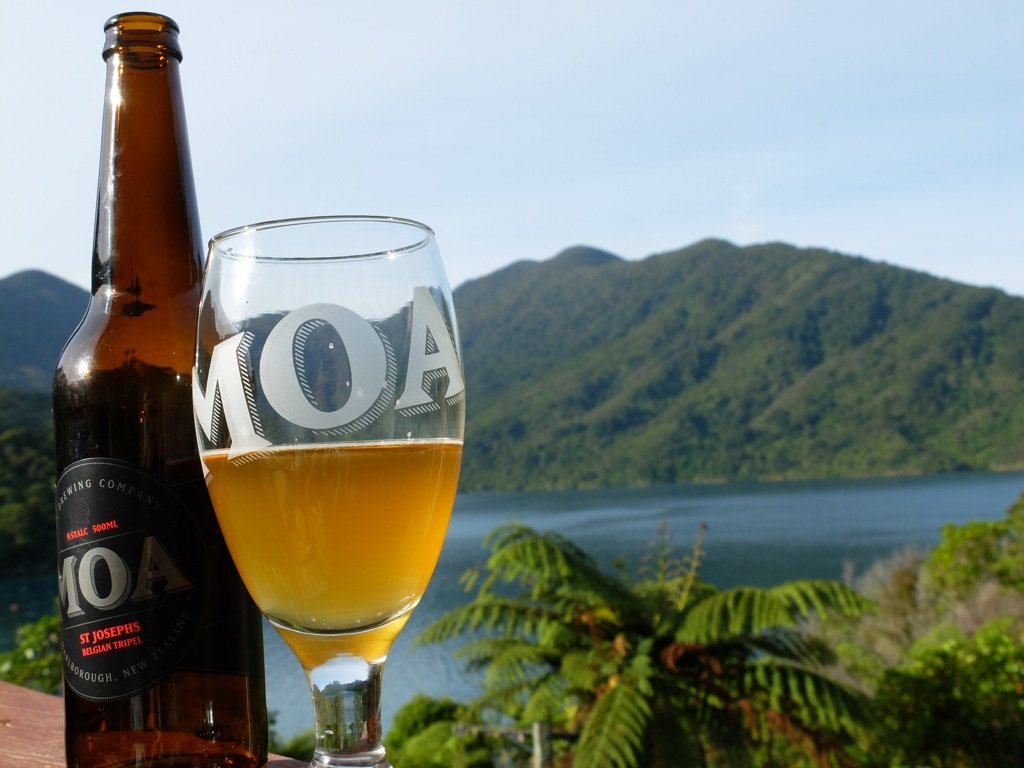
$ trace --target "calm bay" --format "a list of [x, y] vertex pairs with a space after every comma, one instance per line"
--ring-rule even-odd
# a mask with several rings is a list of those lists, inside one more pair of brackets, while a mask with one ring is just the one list
[[[609, 568], [617, 561], [635, 573], [642, 570], [644, 558], [663, 525], [678, 556], [688, 554], [701, 525], [706, 525], [700, 577], [718, 586], [765, 585], [801, 578], [842, 579], [848, 572], [862, 573], [872, 564], [905, 547], [929, 548], [938, 542], [942, 526], [978, 520], [999, 520], [1024, 490], [1024, 473], [969, 473], [926, 477], [760, 484], [734, 484], [542, 493], [472, 493], [459, 495], [442, 555], [429, 589], [393, 648], [384, 676], [384, 714], [386, 726], [398, 708], [418, 692], [467, 700], [477, 691], [476, 682], [452, 656], [455, 647], [415, 645], [415, 637], [437, 616], [468, 599], [459, 583], [460, 574], [487, 559], [482, 539], [499, 525], [516, 522], [565, 535]], [[276, 716], [276, 730], [283, 738], [312, 727], [311, 708], [301, 669], [272, 628], [265, 626], [268, 705]], [[56, 587], [53, 577], [0, 580], [0, 605], [10, 607], [0, 615], [0, 649], [10, 648], [15, 627], [52, 609]]]

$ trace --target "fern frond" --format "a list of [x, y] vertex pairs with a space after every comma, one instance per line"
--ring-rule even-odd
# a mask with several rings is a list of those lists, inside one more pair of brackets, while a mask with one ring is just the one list
[[817, 637], [806, 635], [797, 628], [783, 627], [766, 632], [750, 639], [747, 645], [755, 655], [768, 655], [780, 660], [786, 660], [807, 666], [818, 667], [834, 663], [836, 654], [833, 649]]
[[459, 582], [465, 592], [469, 592], [473, 590], [481, 576], [481, 569], [474, 567], [463, 572], [459, 577]]
[[677, 629], [675, 639], [680, 642], [693, 642], [708, 643], [730, 638], [752, 637], [771, 630], [798, 626], [813, 615], [823, 616], [833, 612], [852, 617], [862, 614], [871, 604], [855, 590], [837, 582], [809, 580], [790, 582], [770, 588], [739, 587], [711, 595], [698, 603], [684, 615], [682, 625]]
[[550, 666], [557, 666], [559, 662], [559, 654], [548, 649], [542, 648], [516, 637], [501, 635], [477, 638], [466, 643], [453, 652], [453, 656], [464, 663], [468, 670], [489, 669], [497, 660], [515, 653], [521, 648], [527, 649], [522, 657], [531, 656], [536, 664], [546, 663]]
[[786, 712], [792, 721], [808, 732], [816, 732], [824, 728], [834, 732], [855, 732], [864, 726], [869, 715], [866, 699], [860, 693], [820, 673], [797, 666], [764, 660], [748, 667], [744, 684], [749, 694], [767, 697], [770, 709], [776, 712]]
[[675, 638], [678, 642], [685, 642], [706, 644], [755, 635], [767, 629], [784, 626], [790, 626], [794, 623], [787, 604], [765, 590], [757, 588], [739, 587], [712, 595], [699, 602], [683, 615], [683, 621], [676, 631]]
[[830, 614], [837, 614], [850, 618], [857, 618], [873, 608], [872, 602], [860, 593], [840, 582], [824, 580], [796, 580], [777, 585], [768, 590], [775, 598], [788, 607], [795, 619], [802, 620], [814, 616], [823, 617]]
[[458, 607], [440, 616], [417, 636], [416, 644], [442, 643], [464, 634], [470, 634], [481, 630], [494, 631], [525, 636], [533, 636], [543, 622], [557, 619], [546, 606], [522, 600], [491, 594], [478, 597], [472, 602]]
[[492, 532], [487, 539], [492, 551], [486, 566], [491, 572], [491, 579], [484, 584], [488, 587], [496, 580], [529, 585], [534, 599], [570, 596], [578, 600], [581, 596], [608, 605], [621, 612], [630, 610], [637, 600], [629, 585], [616, 576], [603, 572], [592, 557], [564, 536], [550, 531], [542, 533], [523, 525], [515, 524], [501, 527]]
[[636, 768], [639, 764], [652, 714], [647, 699], [637, 688], [623, 684], [612, 688], [600, 698], [588, 717], [581, 733], [574, 759], [573, 765], [582, 768], [593, 766], [606, 766], [610, 768]]
[[[565, 622], [552, 619], [541, 623], [536, 634], [536, 642], [543, 647], [564, 649], [573, 647], [576, 634], [567, 626]], [[555, 610], [556, 614], [561, 615], [561, 611]]]
[[556, 664], [536, 664], [528, 675], [523, 672], [530, 667], [529, 660], [505, 658], [497, 667], [488, 669], [480, 695], [468, 707], [479, 715], [488, 710], [497, 713], [501, 719], [530, 722], [536, 719], [550, 721], [561, 715], [568, 702], [565, 681], [558, 673]]
[[572, 690], [589, 692], [593, 693], [599, 686], [601, 681], [601, 672], [602, 660], [592, 649], [585, 651], [573, 651], [564, 655], [561, 661], [560, 671], [568, 687]]
[[536, 646], [520, 642], [494, 644], [492, 648], [497, 651], [492, 655], [484, 676], [484, 685], [486, 689], [508, 689], [533, 685], [537, 678], [558, 668], [558, 659], [549, 652]]
[[589, 555], [562, 535], [555, 532], [540, 533], [522, 524], [512, 524], [498, 528], [487, 537], [486, 544], [491, 548], [491, 555], [487, 562], [487, 567], [509, 581], [548, 582], [554, 581], [560, 583], [570, 579], [579, 568], [597, 570], [596, 564]]
[[625, 668], [626, 678], [644, 695], [651, 698], [654, 694], [654, 689], [652, 681], [658, 671], [654, 659], [654, 649], [655, 643], [653, 638], [643, 638], [637, 642], [631, 653]]
[[518, 720], [521, 712], [532, 688], [517, 684], [486, 689], [478, 698], [471, 703], [474, 710], [481, 713], [488, 711], [494, 712], [502, 719]]

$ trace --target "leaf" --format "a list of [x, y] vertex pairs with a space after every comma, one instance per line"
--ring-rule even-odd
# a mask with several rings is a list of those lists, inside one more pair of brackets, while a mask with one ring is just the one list
[[806, 732], [813, 733], [823, 728], [835, 731], [844, 729], [855, 730], [868, 719], [866, 699], [858, 692], [815, 671], [788, 664], [765, 659], [751, 666], [745, 675], [744, 688], [748, 695], [768, 696], [770, 710], [785, 712]]
[[416, 644], [442, 643], [462, 635], [484, 630], [498, 630], [511, 634], [532, 635], [543, 622], [553, 619], [549, 609], [542, 605], [491, 594], [484, 594], [472, 602], [456, 608], [440, 616], [417, 637]]
[[639, 765], [639, 760], [652, 714], [645, 696], [635, 687], [623, 684], [610, 689], [597, 703], [586, 722], [581, 734], [573, 764], [582, 768], [597, 766], [612, 768], [634, 768]]
[[824, 580], [796, 580], [783, 583], [773, 587], [769, 590], [771, 594], [788, 606], [794, 617], [800, 620], [810, 618], [813, 614], [822, 617], [828, 614], [836, 614], [853, 618], [860, 616], [872, 608], [871, 602], [855, 590], [839, 582]]
[[857, 592], [837, 582], [821, 581], [797, 581], [785, 583], [768, 589], [748, 587], [739, 587], [708, 596], [686, 613], [675, 634], [675, 639], [680, 642], [710, 643], [728, 638], [749, 638], [781, 628], [793, 628], [813, 615], [823, 616], [833, 612], [849, 616], [861, 615], [870, 603]]

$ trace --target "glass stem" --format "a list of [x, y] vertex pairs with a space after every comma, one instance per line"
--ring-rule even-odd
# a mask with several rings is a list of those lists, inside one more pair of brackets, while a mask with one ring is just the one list
[[305, 671], [314, 706], [316, 744], [311, 768], [340, 768], [345, 767], [390, 768], [382, 741], [381, 712], [381, 691], [384, 660], [369, 662], [358, 656], [340, 654], [314, 667], [306, 667]]
[[305, 632], [270, 621], [298, 658], [304, 670], [312, 697], [314, 708], [316, 745], [311, 768], [390, 768], [382, 741], [381, 708], [382, 674], [385, 661], [393, 641], [408, 619], [409, 612], [389, 622], [361, 631], [338, 634]]

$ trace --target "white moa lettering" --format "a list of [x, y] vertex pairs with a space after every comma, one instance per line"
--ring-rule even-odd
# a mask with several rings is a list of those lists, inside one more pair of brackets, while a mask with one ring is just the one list
[[[130, 579], [131, 575], [127, 565], [115, 551], [104, 547], [96, 547], [83, 554], [78, 570], [78, 585], [84, 600], [94, 607], [108, 610], [118, 607], [127, 599], [131, 589]], [[102, 563], [109, 572], [109, 590], [106, 595], [100, 595], [97, 583], [97, 567]]]
[[[325, 430], [336, 429], [355, 422], [368, 413], [378, 402], [387, 382], [388, 355], [382, 339], [367, 321], [347, 308], [329, 304], [313, 304], [291, 312], [276, 325], [266, 340], [260, 363], [260, 383], [269, 404], [283, 418], [293, 424], [310, 429]], [[311, 329], [331, 325], [340, 338], [349, 358], [351, 369], [350, 393], [345, 403], [338, 409], [327, 411], [317, 408], [307, 397], [303, 387], [304, 372], [301, 351], [302, 342]]]
[[[197, 370], [193, 370], [193, 404], [199, 428], [213, 448], [229, 448], [234, 453], [268, 447], [273, 433], [269, 417], [276, 416], [285, 424], [303, 429], [340, 433], [356, 431], [372, 423], [383, 414], [394, 398], [397, 375], [392, 344], [378, 328], [346, 307], [318, 302], [295, 310], [284, 316], [268, 333], [259, 354], [258, 372], [253, 365], [249, 350], [256, 342], [256, 334], [247, 330], [221, 341], [212, 351], [205, 389], [201, 392]], [[464, 380], [453, 336], [429, 288], [416, 287], [411, 304], [411, 340], [404, 392], [394, 406], [407, 417], [440, 409], [435, 399], [438, 380], [448, 379], [443, 398], [452, 404], [464, 394]], [[329, 407], [318, 397], [320, 377], [336, 375], [339, 370], [348, 372], [348, 380], [331, 382], [323, 391], [348, 392], [338, 408]], [[334, 341], [320, 347], [326, 330], [332, 331]], [[347, 367], [342, 364], [341, 355], [347, 356]]]
[[78, 561], [74, 555], [63, 560], [58, 587], [60, 603], [65, 606], [65, 616], [70, 617], [76, 617], [85, 613], [80, 604], [76, 582], [75, 567]]
[[[240, 359], [243, 355], [242, 342], [251, 343], [252, 335], [248, 333], [239, 333], [218, 344], [213, 350], [210, 362], [205, 394], [196, 383], [193, 387], [193, 405], [195, 416], [205, 436], [215, 444], [225, 443], [219, 434], [220, 416], [224, 418], [226, 426], [234, 444], [255, 448], [269, 446], [270, 442], [258, 435], [253, 416], [255, 410], [252, 400], [250, 380], [248, 390], [242, 374], [244, 369]], [[198, 383], [197, 372], [193, 368], [193, 381]]]
[[465, 386], [457, 353], [446, 323], [428, 288], [418, 287], [414, 289], [413, 314], [410, 353], [404, 390], [395, 406], [401, 411], [411, 413], [435, 410], [440, 407], [433, 399], [430, 384], [443, 375], [447, 375], [448, 383], [444, 396], [449, 402], [464, 393]]
[[[125, 560], [115, 551], [105, 547], [95, 547], [87, 551], [80, 560], [74, 555], [63, 560], [59, 582], [59, 595], [68, 618], [84, 615], [83, 601], [94, 608], [106, 611], [117, 608], [131, 598], [134, 602], [159, 596], [152, 588], [157, 584], [162, 584], [161, 593], [184, 590], [192, 586], [156, 538], [151, 535], [144, 540], [138, 568], [138, 581], [133, 591], [132, 572]], [[106, 571], [106, 579], [98, 579], [98, 570], [102, 566]]]
[[[144, 541], [138, 571], [138, 581], [131, 598], [136, 601], [151, 599], [164, 594], [176, 592], [190, 588], [192, 584], [184, 576], [159, 541], [153, 536], [148, 536]], [[162, 584], [161, 592], [155, 592], [153, 588], [157, 584]]]

